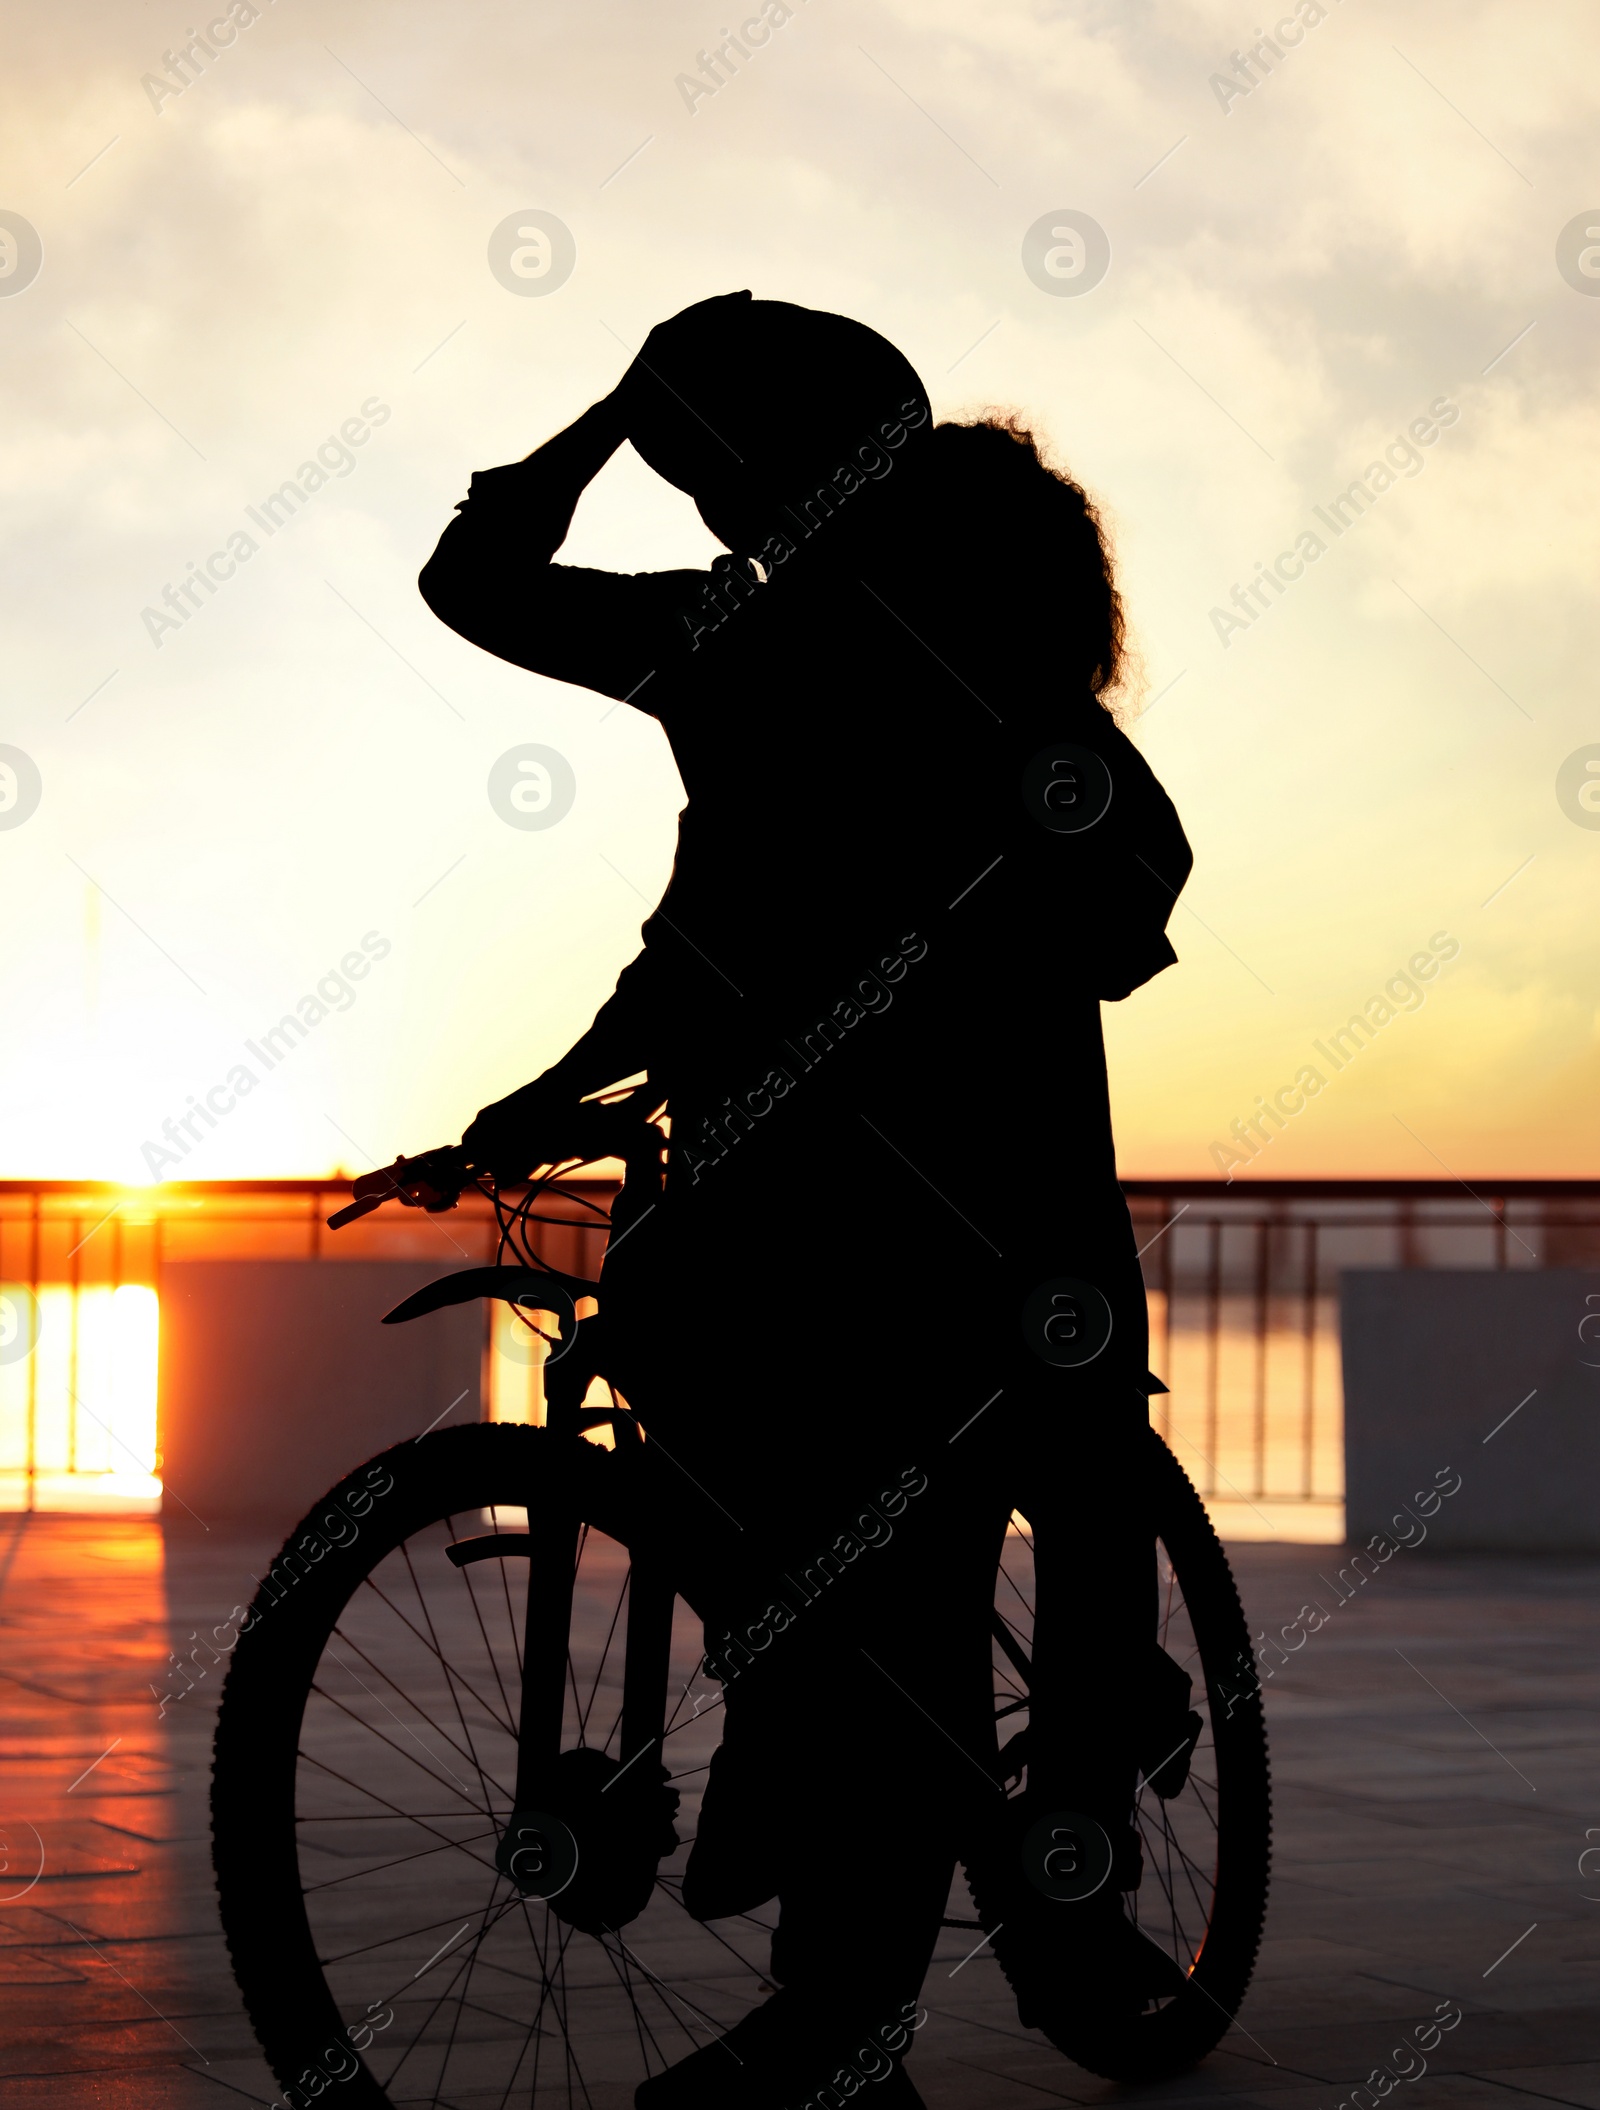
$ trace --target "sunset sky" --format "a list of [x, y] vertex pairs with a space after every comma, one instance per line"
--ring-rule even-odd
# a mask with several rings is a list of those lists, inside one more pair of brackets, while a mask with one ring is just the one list
[[[857, 315], [907, 352], [943, 415], [1019, 407], [1109, 512], [1142, 667], [1126, 720], [1184, 816], [1197, 866], [1171, 927], [1181, 964], [1105, 1016], [1124, 1173], [1210, 1175], [1231, 1125], [1315, 1064], [1330, 1081], [1240, 1176], [1598, 1174], [1600, 817], [1576, 795], [1600, 731], [1595, 375], [1600, 359], [1596, 137], [1600, 26], [1588, 5], [1304, 3], [1243, 74], [1258, 17], [1233, 0], [1072, 6], [797, 0], [736, 21], [687, 3], [525, 8], [239, 1], [202, 63], [172, 70], [191, 17], [123, 3], [17, 16], [0, 93], [0, 392], [4, 399], [0, 848], [9, 990], [0, 1053], [0, 1169], [10, 1176], [148, 1178], [150, 1146], [323, 980], [327, 1014], [181, 1160], [181, 1177], [327, 1172], [435, 1144], [565, 1049], [609, 991], [669, 873], [681, 787], [652, 720], [488, 659], [430, 616], [414, 580], [473, 469], [520, 456], [609, 389], [654, 321], [731, 288]], [[626, 570], [708, 561], [717, 547], [683, 499], [625, 450], [585, 496], [565, 555]], [[567, 759], [572, 810], [548, 830], [506, 826], [486, 789], [497, 759], [531, 743]], [[1106, 230], [1111, 267], [1089, 291], [1056, 298], [1024, 269], [1024, 236], [1071, 211]], [[494, 231], [530, 212], [555, 216], [576, 246], [566, 283], [526, 298], [490, 269]], [[1420, 954], [1444, 964], [1390, 998], [1370, 1044], [1337, 1072], [1313, 1051]], [[768, 34], [713, 87], [700, 61], [748, 18]], [[840, 755], [805, 752], [824, 839]], [[293, 478], [305, 503], [274, 528], [261, 503]], [[1364, 477], [1365, 510], [1328, 508]], [[776, 406], [804, 378], [766, 375]]]

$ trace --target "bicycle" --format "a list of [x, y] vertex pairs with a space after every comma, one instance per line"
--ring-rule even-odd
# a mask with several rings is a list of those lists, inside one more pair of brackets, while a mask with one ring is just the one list
[[[501, 1232], [496, 1264], [445, 1276], [386, 1315], [390, 1324], [481, 1295], [509, 1300], [544, 1346], [544, 1424], [477, 1423], [398, 1444], [343, 1479], [297, 1526], [260, 1587], [232, 1656], [216, 1729], [212, 1795], [214, 1861], [223, 1926], [246, 2009], [287, 2104], [303, 2105], [337, 2084], [351, 2110], [403, 2103], [631, 2103], [634, 2086], [735, 2022], [765, 1990], [767, 1922], [752, 1913], [700, 1924], [682, 1908], [681, 1861], [722, 1698], [702, 1666], [703, 1639], [639, 1500], [650, 1440], [636, 1413], [606, 1386], [602, 1287], [545, 1267], [532, 1244], [539, 1206], [577, 1165], [620, 1156], [628, 1173], [612, 1213], [613, 1241], [660, 1189], [661, 1136], [630, 1097], [579, 1108], [568, 1154], [512, 1201], [452, 1147], [365, 1176], [333, 1228], [391, 1200], [442, 1210], [473, 1186], [492, 1200]], [[1019, 2016], [1078, 2064], [1118, 2081], [1177, 2073], [1211, 2051], [1230, 2026], [1248, 1986], [1264, 1920], [1271, 1832], [1265, 1727], [1251, 1644], [1225, 1554], [1186, 1474], [1153, 1431], [1149, 1458], [1162, 1600], [1136, 1810], [1146, 1872], [1125, 1910], [1178, 1967], [1175, 1990], [1120, 2018], [1081, 2012], [1029, 1913], [1006, 1921], [1004, 1886], [978, 1846], [964, 1858], [976, 1911], [944, 1921], [987, 1942], [1018, 1996]], [[992, 1612], [996, 1799], [1022, 1793], [1031, 1682], [1033, 1522], [1019, 1509], [1005, 1540]], [[1057, 1828], [1050, 1856], [1058, 1872], [1093, 1847]]]

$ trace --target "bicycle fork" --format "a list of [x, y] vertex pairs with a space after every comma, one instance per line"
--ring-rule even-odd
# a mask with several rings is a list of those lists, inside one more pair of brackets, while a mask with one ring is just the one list
[[[619, 1757], [585, 1745], [562, 1750], [570, 1660], [570, 1634], [582, 1523], [558, 1484], [528, 1488], [528, 1534], [500, 1533], [451, 1547], [448, 1555], [458, 1566], [482, 1558], [517, 1556], [528, 1562], [514, 1807], [494, 1854], [496, 1866], [526, 1895], [561, 1902], [581, 1916], [616, 1924], [642, 1907], [671, 1823], [661, 1824], [661, 1773], [675, 1588], [664, 1561], [636, 1552], [628, 1579]], [[572, 1353], [546, 1365], [547, 1426], [557, 1438], [578, 1442], [585, 1427], [609, 1419], [618, 1448], [643, 1440], [628, 1410], [585, 1408], [589, 1359]]]
[[[521, 1694], [516, 1795], [517, 1808], [529, 1808], [561, 1751], [569, 1657], [569, 1639], [579, 1536], [578, 1521], [552, 1514], [542, 1517], [531, 1546]], [[664, 1731], [675, 1588], [662, 1565], [653, 1559], [634, 1557], [629, 1575], [618, 1779], [654, 1752], [659, 1760]], [[536, 1513], [530, 1503], [530, 1527]]]

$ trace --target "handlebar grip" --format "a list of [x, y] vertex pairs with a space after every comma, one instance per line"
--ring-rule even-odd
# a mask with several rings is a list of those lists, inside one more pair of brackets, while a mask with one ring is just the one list
[[333, 1230], [342, 1228], [382, 1206], [385, 1196], [375, 1195], [355, 1201], [342, 1208], [326, 1219], [326, 1227]]

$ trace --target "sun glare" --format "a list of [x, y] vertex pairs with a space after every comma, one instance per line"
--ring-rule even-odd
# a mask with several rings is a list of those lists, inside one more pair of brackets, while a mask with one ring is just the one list
[[156, 1290], [144, 1284], [73, 1286], [44, 1283], [36, 1294], [21, 1284], [0, 1285], [0, 1508], [155, 1513], [161, 1504], [157, 1438], [159, 1306]]

